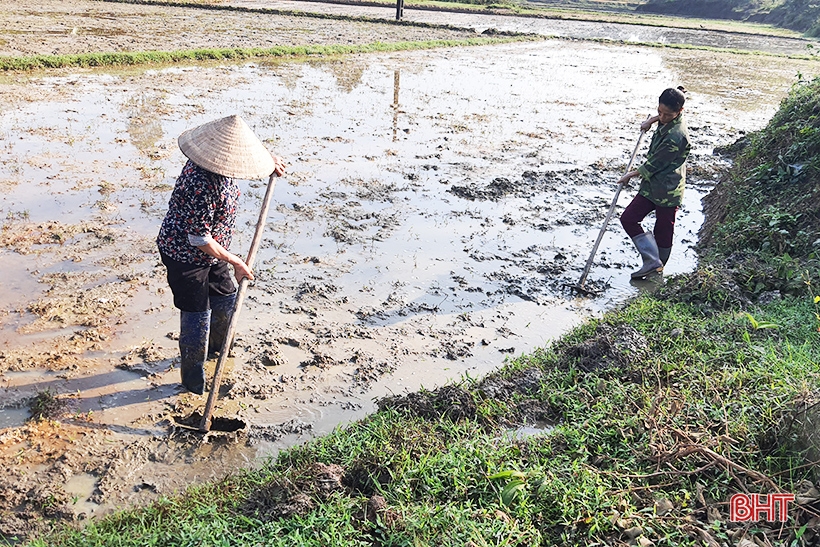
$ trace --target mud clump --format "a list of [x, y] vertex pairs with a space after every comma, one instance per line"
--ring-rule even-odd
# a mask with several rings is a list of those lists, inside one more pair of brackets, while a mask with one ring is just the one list
[[[749, 266], [749, 262], [742, 256], [728, 257], [721, 266], [706, 265], [691, 273], [677, 276], [666, 282], [659, 292], [657, 297], [699, 306], [702, 311], [707, 314], [720, 312], [733, 307], [741, 308], [751, 305], [753, 294], [747, 291], [738, 283], [737, 279], [745, 268], [740, 266]], [[767, 284], [764, 289], [771, 290]]]
[[368, 500], [367, 508], [365, 514], [365, 519], [369, 522], [376, 523], [380, 515], [384, 514], [387, 509], [387, 504], [386, 499], [382, 496], [375, 494]]
[[68, 407], [68, 401], [57, 397], [49, 388], [38, 393], [31, 401], [29, 405], [31, 415], [30, 420], [52, 419], [59, 418]]
[[302, 490], [317, 496], [322, 499], [326, 499], [333, 493], [342, 489], [342, 482], [345, 472], [342, 466], [335, 464], [325, 464], [317, 462], [310, 466], [303, 475], [298, 478], [296, 485]]
[[11, 249], [21, 254], [44, 252], [43, 246], [52, 245], [60, 246], [68, 242], [80, 234], [90, 234], [94, 240], [90, 245], [97, 246], [112, 243], [115, 239], [112, 230], [102, 223], [96, 222], [84, 222], [77, 224], [68, 224], [54, 221], [40, 223], [22, 222], [15, 224], [5, 224], [0, 231], [0, 247]]
[[453, 361], [473, 356], [471, 349], [475, 344], [471, 341], [454, 341], [451, 343], [441, 347], [442, 356], [449, 360]]
[[305, 281], [298, 286], [295, 298], [298, 301], [302, 301], [308, 296], [317, 296], [323, 298], [328, 299], [340, 289], [331, 283], [322, 284], [309, 281]]
[[380, 472], [375, 467], [363, 465], [348, 470], [337, 464], [329, 464], [314, 462], [303, 471], [299, 471], [290, 477], [278, 477], [260, 488], [256, 489], [239, 509], [242, 514], [263, 520], [270, 520], [305, 515], [316, 508], [317, 504], [339, 493], [350, 496], [363, 493], [369, 496], [366, 506], [353, 514], [354, 525], [369, 531], [373, 525], [382, 524], [391, 528], [401, 525], [402, 520], [400, 515], [388, 506], [387, 500], [373, 491], [376, 484], [386, 484], [390, 478], [390, 472], [382, 467]]
[[392, 474], [389, 464], [374, 457], [365, 457], [356, 461], [348, 470], [344, 478], [344, 485], [355, 491], [368, 495], [372, 495], [391, 482], [392, 478]]
[[540, 368], [531, 367], [505, 375], [490, 375], [481, 382], [478, 388], [479, 393], [485, 398], [506, 403], [509, 408], [500, 421], [507, 425], [529, 424], [543, 422], [557, 422], [560, 418], [560, 411], [539, 397], [543, 385], [544, 373]]
[[381, 411], [389, 409], [403, 411], [422, 418], [435, 421], [442, 418], [456, 422], [462, 420], [474, 419], [477, 414], [477, 408], [472, 393], [458, 386], [450, 385], [442, 387], [431, 392], [426, 391], [416, 392], [401, 396], [386, 397], [377, 402], [378, 409]]
[[506, 178], [500, 177], [495, 179], [485, 187], [482, 188], [474, 185], [470, 186], [453, 186], [446, 191], [457, 196], [471, 201], [480, 200], [485, 200], [496, 201], [501, 198], [516, 193], [518, 186], [523, 183], [515, 183]]
[[254, 492], [243, 505], [241, 509], [242, 513], [264, 519], [284, 518], [296, 515], [303, 515], [315, 508], [317, 500], [325, 500], [335, 493], [344, 490], [343, 481], [346, 472], [341, 465], [315, 462], [303, 471], [297, 473], [290, 479], [276, 479]]
[[19, 487], [5, 488], [4, 495], [8, 501], [13, 501], [17, 504], [15, 512], [5, 513], [0, 521], [0, 539], [25, 537], [33, 531], [38, 530], [41, 525], [40, 521], [44, 517], [54, 521], [74, 521], [76, 517], [71, 508], [71, 500], [68, 494], [60, 487], [43, 483], [33, 485], [31, 481], [22, 480]]
[[284, 387], [278, 376], [267, 368], [276, 365], [281, 361], [276, 361], [278, 353], [263, 352], [258, 359], [262, 363], [251, 363], [234, 372], [233, 380], [226, 383], [228, 390], [226, 397], [234, 400], [246, 398], [252, 398], [258, 400], [267, 400], [284, 391]]
[[568, 367], [573, 365], [583, 372], [594, 372], [605, 371], [616, 368], [629, 368], [640, 364], [649, 354], [650, 349], [647, 339], [635, 329], [628, 325], [620, 325], [616, 327], [599, 323], [594, 336], [577, 344], [563, 346], [557, 344], [556, 349], [561, 355], [561, 364]]
[[278, 440], [287, 435], [300, 435], [313, 430], [312, 424], [302, 422], [298, 420], [291, 420], [282, 424], [259, 426], [261, 425], [251, 425], [248, 434], [248, 445], [251, 446], [261, 441], [273, 442]]
[[303, 515], [311, 511], [315, 506], [313, 500], [305, 494], [297, 492], [291, 492], [287, 486], [278, 482], [274, 482], [263, 487], [259, 491], [246, 501], [240, 510], [244, 514], [265, 520], [270, 520], [280, 518], [286, 518], [293, 515]]
[[374, 356], [362, 351], [356, 351], [350, 361], [356, 364], [356, 368], [353, 373], [353, 380], [354, 384], [362, 388], [366, 388], [376, 382], [382, 377], [387, 374], [393, 373], [396, 369], [395, 363], [375, 359]]
[[502, 401], [510, 401], [515, 393], [527, 396], [534, 396], [540, 391], [543, 378], [543, 372], [535, 367], [531, 367], [517, 372], [510, 376], [503, 377], [499, 376], [489, 376], [482, 381], [478, 389], [485, 397]]
[[572, 169], [561, 171], [547, 171], [543, 172], [529, 171], [522, 172], [520, 179], [514, 180], [504, 177], [497, 177], [485, 186], [474, 185], [464, 186], [453, 185], [446, 191], [456, 196], [472, 201], [497, 201], [506, 197], [531, 198], [538, 193], [549, 192], [555, 192], [559, 187], [566, 186], [568, 181], [574, 185], [583, 184], [588, 184], [594, 179], [596, 174], [593, 167], [583, 169]]

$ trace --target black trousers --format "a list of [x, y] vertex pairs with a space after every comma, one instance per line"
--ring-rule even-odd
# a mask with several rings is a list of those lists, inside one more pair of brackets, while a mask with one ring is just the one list
[[172, 259], [160, 251], [161, 259], [167, 270], [167, 280], [173, 294], [175, 307], [185, 312], [202, 312], [210, 309], [209, 296], [228, 296], [235, 292], [236, 288], [231, 271], [226, 262], [220, 260], [217, 264], [205, 266], [180, 262]]

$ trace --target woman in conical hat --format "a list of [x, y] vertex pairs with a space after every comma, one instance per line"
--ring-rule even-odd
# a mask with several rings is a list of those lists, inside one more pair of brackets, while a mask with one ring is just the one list
[[177, 180], [169, 202], [169, 207], [158, 236], [157, 243], [174, 299], [174, 304], [181, 312], [179, 341], [182, 383], [191, 392], [203, 394], [205, 385], [204, 362], [208, 352], [219, 351], [226, 335], [234, 305], [236, 286], [232, 278], [229, 265], [237, 282], [244, 278], [253, 279], [253, 273], [242, 259], [228, 250], [235, 225], [239, 188], [234, 179], [259, 179], [274, 174], [282, 176], [285, 166], [281, 158], [272, 156], [243, 120], [235, 115], [207, 123], [183, 133], [177, 140], [181, 150], [188, 160]]

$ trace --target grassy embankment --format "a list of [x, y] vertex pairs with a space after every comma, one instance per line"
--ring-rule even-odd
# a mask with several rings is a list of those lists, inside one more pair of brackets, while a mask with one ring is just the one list
[[[62, 530], [31, 545], [317, 545], [587, 545], [631, 540], [638, 545], [715, 545], [764, 536], [775, 545], [807, 545], [816, 540], [820, 495], [816, 487], [820, 449], [807, 440], [817, 429], [800, 427], [816, 418], [820, 390], [820, 320], [817, 293], [820, 199], [820, 80], [798, 84], [766, 129], [752, 136], [729, 175], [709, 199], [700, 266], [695, 273], [670, 279], [656, 295], [646, 295], [575, 330], [549, 347], [515, 359], [489, 378], [384, 401], [375, 415], [284, 453], [258, 471], [247, 471], [143, 508], [125, 511], [75, 530]], [[735, 492], [771, 492], [778, 490], [799, 494], [786, 523], [729, 524], [728, 499]], [[534, 436], [513, 435], [515, 424], [535, 420], [555, 424]]]
[[90, 53], [62, 55], [40, 55], [16, 57], [8, 57], [0, 56], [0, 70], [6, 71], [15, 70], [19, 71], [74, 67], [102, 67], [156, 64], [170, 64], [189, 61], [232, 60], [244, 60], [289, 57], [330, 56], [360, 53], [401, 51], [445, 47], [470, 46], [493, 44], [542, 39], [527, 35], [504, 35], [448, 40], [436, 40], [405, 42], [377, 42], [368, 44], [350, 45], [280, 46], [268, 48], [207, 48], [190, 50], [164, 51]]
[[649, 0], [635, 9], [647, 12], [730, 19], [761, 22], [806, 33], [808, 36], [820, 37], [820, 4], [806, 0]]

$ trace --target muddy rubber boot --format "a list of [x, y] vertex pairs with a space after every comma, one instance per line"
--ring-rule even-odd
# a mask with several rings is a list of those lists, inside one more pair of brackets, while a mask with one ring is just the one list
[[643, 260], [641, 269], [631, 274], [632, 279], [642, 278], [651, 273], [662, 271], [663, 265], [659, 257], [659, 250], [655, 241], [654, 237], [651, 233], [645, 232], [632, 239]]
[[659, 252], [659, 258], [665, 267], [669, 259], [671, 252], [672, 248], [671, 247], [665, 248], [660, 247], [658, 248]]
[[208, 352], [211, 355], [221, 350], [227, 334], [235, 305], [236, 293], [225, 296], [209, 296], [211, 311], [210, 328]]
[[204, 394], [205, 378], [204, 365], [208, 341], [211, 311], [201, 312], [189, 312], [181, 311], [179, 345], [181, 360], [181, 381], [184, 387], [196, 394]]

